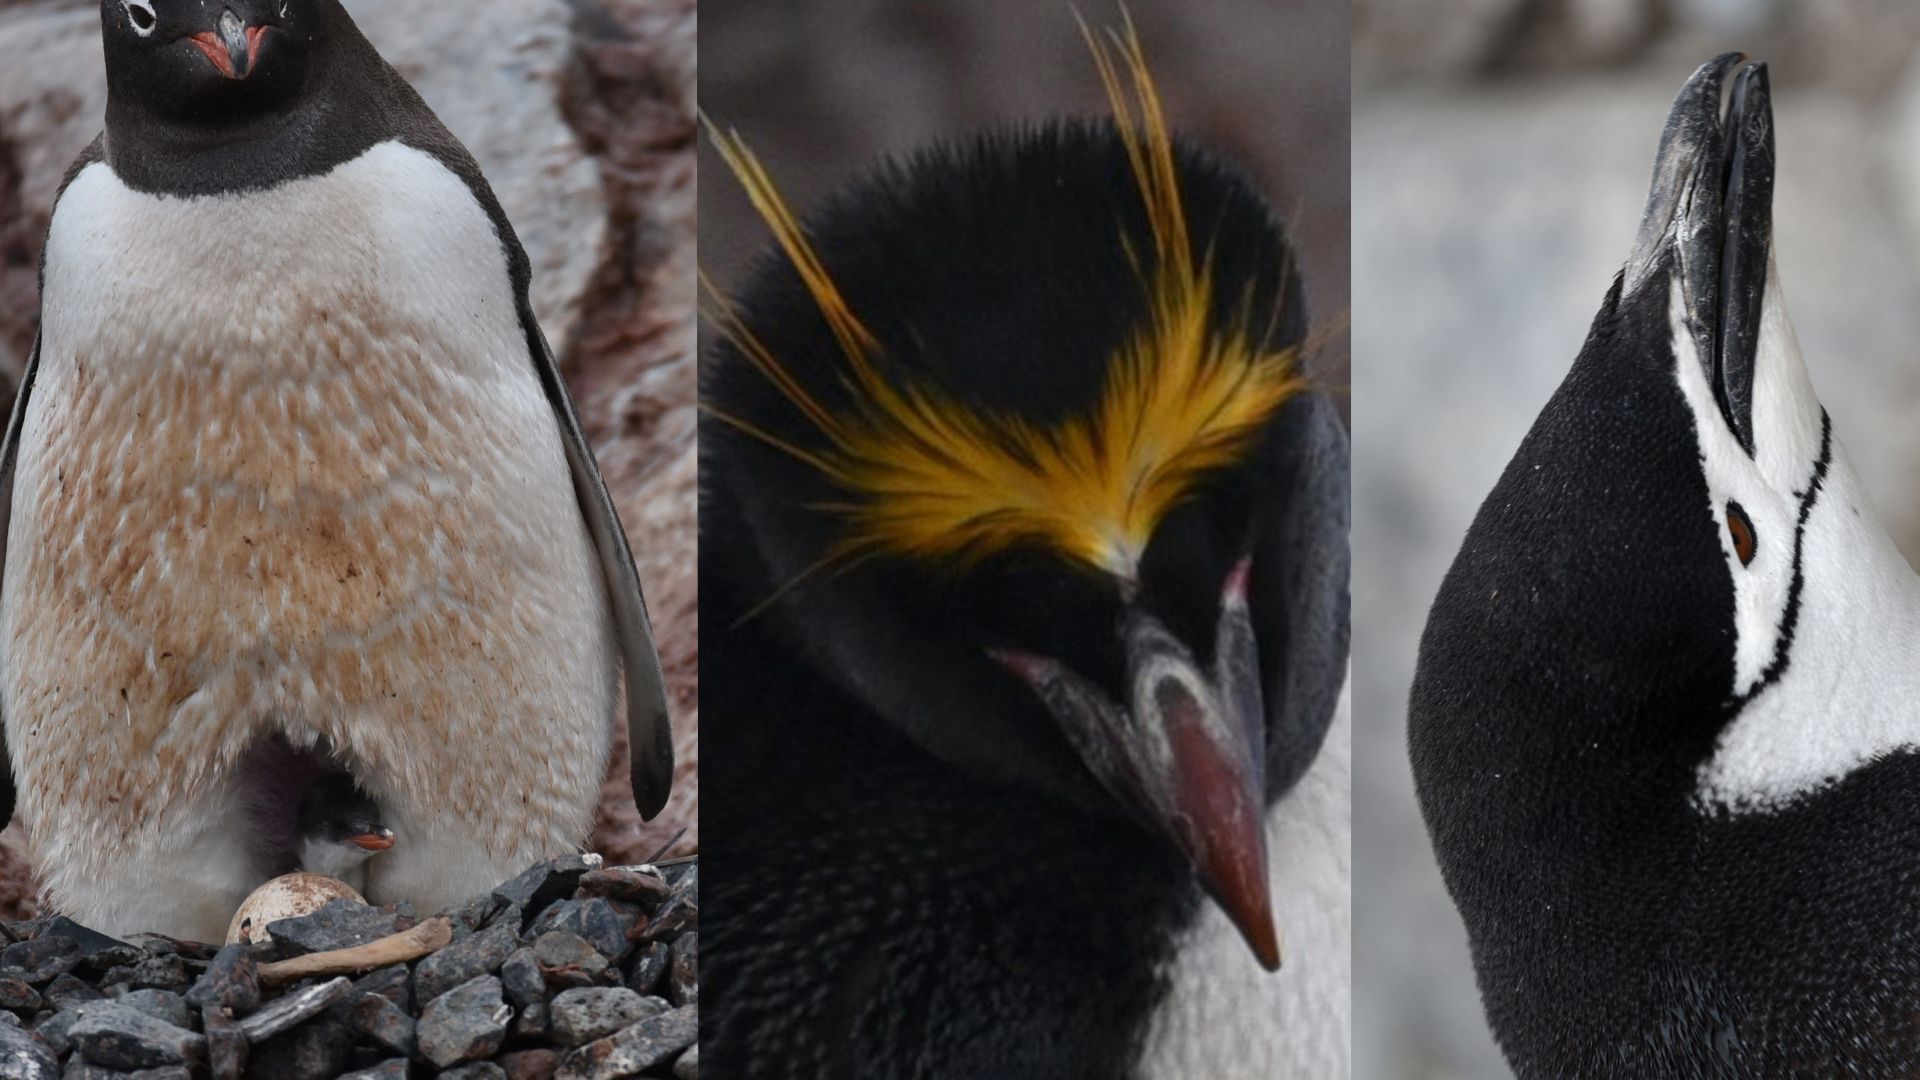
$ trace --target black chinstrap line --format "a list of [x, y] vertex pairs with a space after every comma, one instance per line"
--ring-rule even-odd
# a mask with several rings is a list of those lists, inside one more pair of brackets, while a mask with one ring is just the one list
[[1790, 662], [1790, 653], [1796, 630], [1804, 581], [1803, 559], [1805, 530], [1813, 508], [1823, 487], [1830, 466], [1832, 450], [1832, 434], [1830, 417], [1823, 408], [1821, 452], [1816, 462], [1812, 479], [1801, 499], [1794, 541], [1793, 570], [1786, 607], [1780, 626], [1773, 658], [1753, 687], [1730, 702], [1730, 713], [1737, 713], [1785, 674]]

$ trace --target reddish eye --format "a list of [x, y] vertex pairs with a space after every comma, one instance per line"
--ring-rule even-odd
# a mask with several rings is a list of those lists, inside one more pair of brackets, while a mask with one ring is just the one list
[[1754, 527], [1742, 507], [1736, 502], [1728, 502], [1727, 507], [1727, 524], [1736, 554], [1743, 566], [1750, 565], [1757, 552], [1757, 542]]

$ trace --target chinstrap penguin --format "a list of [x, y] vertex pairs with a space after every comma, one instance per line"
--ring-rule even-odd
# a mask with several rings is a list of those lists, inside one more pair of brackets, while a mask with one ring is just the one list
[[358, 785], [349, 773], [332, 773], [313, 784], [302, 797], [297, 812], [297, 844], [298, 870], [330, 876], [364, 893], [366, 885], [366, 865], [369, 858], [392, 849], [397, 841], [394, 832], [380, 823], [380, 808]]
[[53, 907], [100, 930], [217, 940], [237, 904], [294, 850], [300, 778], [344, 766], [405, 842], [365, 867], [367, 897], [433, 910], [484, 890], [537, 859], [575, 849], [589, 836], [624, 685], [635, 800], [649, 817], [667, 798], [672, 755], [658, 663], [628, 545], [528, 300], [529, 262], [474, 160], [331, 0], [102, 0], [108, 98], [105, 133], [73, 166], [55, 204], [42, 270], [42, 321], [1, 457], [0, 705], [18, 800]]
[[1095, 53], [1118, 114], [1113, 122], [1049, 124], [940, 147], [879, 168], [800, 221], [738, 136], [713, 134], [780, 243], [733, 296], [709, 296], [718, 339], [703, 373], [702, 537], [704, 1065], [737, 1078], [1331, 1077], [1347, 1073], [1347, 735], [1340, 707], [1347, 643], [1348, 447], [1334, 406], [1299, 373], [1307, 329], [1299, 275], [1282, 225], [1245, 179], [1213, 157], [1171, 141], [1135, 39], [1095, 39]]
[[1448, 887], [1467, 924], [1488, 1020], [1521, 1077], [1908, 1076], [1920, 1073], [1920, 731], [1915, 657], [1920, 655], [1920, 584], [1877, 522], [1805, 370], [1775, 272], [1770, 231], [1775, 145], [1767, 70], [1730, 53], [1697, 70], [1669, 115], [1639, 236], [1574, 365], [1480, 511], [1430, 613], [1411, 699], [1411, 752], [1420, 801]]

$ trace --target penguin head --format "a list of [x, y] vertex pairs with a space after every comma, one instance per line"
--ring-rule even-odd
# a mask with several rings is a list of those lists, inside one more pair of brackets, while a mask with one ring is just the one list
[[1122, 96], [1111, 53], [1099, 52], [1120, 115], [1114, 124], [1054, 124], [930, 151], [857, 182], [802, 226], [736, 137], [719, 142], [782, 245], [734, 301], [715, 300], [711, 317], [723, 336], [706, 380], [708, 489], [735, 507], [766, 578], [755, 618], [776, 624], [828, 676], [931, 753], [989, 782], [1022, 785], [1101, 816], [1124, 817], [1184, 854], [1269, 967], [1279, 962], [1267, 893], [1262, 813], [1311, 761], [1329, 722], [1345, 655], [1347, 449], [1334, 409], [1299, 374], [1306, 322], [1296, 267], [1281, 225], [1247, 182], [1215, 160], [1171, 142], [1132, 42], [1133, 99]]
[[336, 0], [102, 0], [101, 9], [111, 109], [127, 110], [154, 123], [210, 137], [281, 111], [298, 98], [330, 41], [334, 22], [345, 17]]
[[1805, 368], [1774, 264], [1771, 229], [1775, 142], [1766, 67], [1730, 53], [1701, 66], [1681, 91], [1667, 121], [1638, 238], [1576, 361], [1478, 514], [1429, 616], [1412, 696], [1410, 746], [1422, 805], [1446, 876], [1480, 944], [1512, 956], [1511, 934], [1541, 921], [1543, 891], [1557, 898], [1552, 917], [1667, 894], [1671, 857], [1730, 816], [1788, 808], [1913, 741], [1909, 696], [1894, 691], [1920, 638], [1913, 574], [1873, 515]]
[[382, 825], [380, 807], [357, 784], [350, 774], [334, 773], [320, 778], [304, 793], [298, 805], [296, 822], [303, 867], [325, 873], [323, 867], [356, 863], [395, 846], [394, 832]]

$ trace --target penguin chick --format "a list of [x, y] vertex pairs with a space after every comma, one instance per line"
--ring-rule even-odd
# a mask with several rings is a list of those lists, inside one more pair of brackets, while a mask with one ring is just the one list
[[380, 824], [380, 809], [370, 796], [361, 790], [349, 774], [337, 773], [320, 779], [302, 796], [297, 815], [297, 852], [300, 870], [326, 875], [348, 884], [364, 894], [367, 860], [395, 846], [394, 832]]
[[1519, 1077], [1913, 1076], [1920, 1067], [1920, 764], [1920, 583], [1878, 522], [1809, 378], [1786, 308], [1771, 240], [1775, 137], [1766, 67], [1730, 53], [1700, 67], [1680, 92], [1667, 119], [1638, 236], [1572, 367], [1479, 511], [1426, 623], [1410, 705], [1410, 751], [1419, 800], [1447, 886], [1465, 921], [1489, 1023]]
[[[106, 932], [217, 940], [238, 903], [291, 856], [299, 787], [251, 771], [286, 746], [314, 766], [330, 754], [380, 797], [383, 821], [408, 841], [366, 867], [368, 900], [443, 909], [589, 837], [624, 689], [635, 802], [650, 817], [667, 799], [672, 753], [658, 664], [629, 547], [528, 299], [529, 260], [472, 157], [362, 35], [338, 0], [101, 0], [108, 97], [105, 132], [73, 166], [54, 207], [44, 255], [41, 324], [0, 456], [0, 704], [20, 809], [52, 907]], [[229, 828], [236, 815], [285, 824], [268, 837]]]
[[1136, 39], [1117, 36], [1094, 45], [1117, 115], [1113, 123], [1051, 123], [930, 149], [859, 179], [803, 220], [788, 209], [740, 138], [717, 139], [781, 246], [732, 298], [711, 298], [720, 341], [703, 370], [703, 865], [703, 1053], [712, 1072], [743, 1078], [1334, 1076], [1346, 1074], [1346, 753], [1329, 734], [1346, 657], [1347, 449], [1335, 409], [1300, 373], [1307, 318], [1286, 232], [1248, 181], [1213, 157], [1171, 139]]

